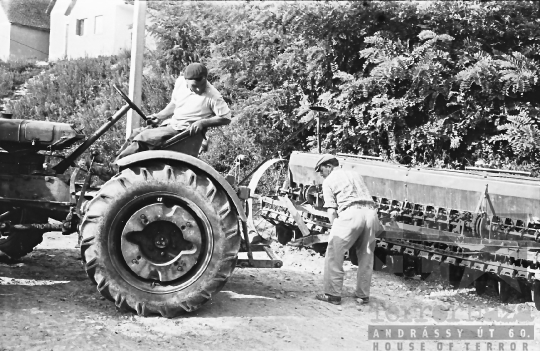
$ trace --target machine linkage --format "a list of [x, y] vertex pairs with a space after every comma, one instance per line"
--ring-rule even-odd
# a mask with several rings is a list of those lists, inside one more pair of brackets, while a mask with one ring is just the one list
[[[486, 239], [507, 240], [514, 240], [518, 241], [527, 240], [540, 243], [540, 221], [531, 219], [527, 222], [519, 219], [494, 215], [490, 216], [484, 213], [475, 213], [468, 211], [408, 202], [372, 196], [378, 207], [378, 212], [381, 222], [385, 223], [393, 221], [418, 227], [429, 228], [461, 235], [468, 237], [474, 237]], [[271, 222], [282, 222], [292, 225], [296, 222], [280, 202], [267, 197], [263, 197], [262, 210], [261, 215]], [[319, 234], [326, 232], [330, 227], [327, 220], [324, 216], [318, 216], [308, 212], [302, 215], [309, 229]], [[310, 188], [305, 191], [290, 191], [289, 197], [304, 199], [309, 203], [316, 204], [320, 198], [319, 194], [309, 191]], [[312, 195], [298, 195], [308, 192]], [[311, 197], [312, 201], [307, 201]]]

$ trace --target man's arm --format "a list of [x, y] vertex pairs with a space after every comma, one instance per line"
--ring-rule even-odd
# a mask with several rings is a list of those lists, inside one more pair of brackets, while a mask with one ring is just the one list
[[168, 118], [172, 115], [173, 115], [176, 105], [171, 101], [164, 109], [159, 112], [152, 115], [153, 116], [162, 121]]
[[337, 205], [336, 199], [333, 192], [328, 183], [327, 178], [324, 182], [323, 180], [322, 188], [324, 201], [324, 205], [327, 209], [328, 217], [330, 221], [330, 224], [333, 225], [334, 220], [338, 217], [337, 210], [336, 210], [338, 206]]
[[211, 127], [216, 127], [226, 125], [230, 123], [231, 119], [231, 113], [229, 108], [227, 104], [224, 100], [222, 96], [218, 97], [210, 101], [210, 107], [214, 114], [214, 117], [202, 119], [191, 124], [190, 129], [190, 134], [195, 134], [201, 132], [205, 129]]
[[154, 120], [154, 118], [158, 120], [155, 124], [157, 125], [161, 121], [163, 121], [167, 119], [173, 115], [176, 108], [175, 100], [175, 96], [177, 91], [183, 82], [185, 85], [185, 79], [184, 81], [183, 77], [180, 77], [175, 81], [175, 85], [172, 93], [170, 102], [160, 111], [159, 112], [152, 115], [151, 116]]
[[334, 221], [337, 217], [338, 219], [338, 216], [337, 212], [335, 208], [329, 208], [327, 209], [328, 215], [328, 217], [330, 221], [330, 223], [332, 226]]
[[230, 118], [215, 116], [210, 118], [199, 120], [201, 121], [197, 121], [200, 122], [204, 128], [215, 127], [224, 125], [228, 125], [231, 121], [231, 119]]
[[229, 124], [232, 121], [228, 118], [224, 117], [215, 116], [213, 117], [199, 120], [193, 123], [190, 127], [190, 134], [196, 134], [207, 128], [211, 127], [215, 127]]

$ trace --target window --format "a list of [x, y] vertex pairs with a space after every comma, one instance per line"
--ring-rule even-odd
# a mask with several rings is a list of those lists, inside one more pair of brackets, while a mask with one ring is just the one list
[[94, 34], [102, 34], [103, 32], [103, 16], [97, 16], [95, 17], [94, 30]]
[[78, 19], [76, 22], [76, 35], [81, 36], [85, 35], [84, 34], [85, 28], [85, 19]]

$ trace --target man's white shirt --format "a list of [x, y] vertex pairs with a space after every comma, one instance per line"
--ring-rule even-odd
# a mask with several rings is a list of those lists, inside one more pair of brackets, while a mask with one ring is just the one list
[[170, 122], [171, 127], [177, 130], [182, 130], [188, 128], [193, 123], [199, 120], [210, 118], [216, 116], [231, 119], [231, 113], [229, 108], [219, 91], [208, 82], [205, 91], [199, 95], [193, 92], [189, 89], [183, 76], [176, 80], [171, 99], [175, 106], [174, 112]]

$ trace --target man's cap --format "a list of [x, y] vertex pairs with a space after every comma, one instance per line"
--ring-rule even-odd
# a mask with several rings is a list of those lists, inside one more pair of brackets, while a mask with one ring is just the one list
[[187, 79], [195, 79], [208, 76], [207, 75], [207, 69], [203, 64], [199, 63], [190, 63], [186, 68], [184, 72], [184, 78]]
[[318, 172], [321, 165], [322, 165], [330, 161], [335, 160], [337, 161], [337, 158], [334, 156], [330, 154], [323, 154], [319, 160], [317, 162], [315, 166], [315, 171]]

